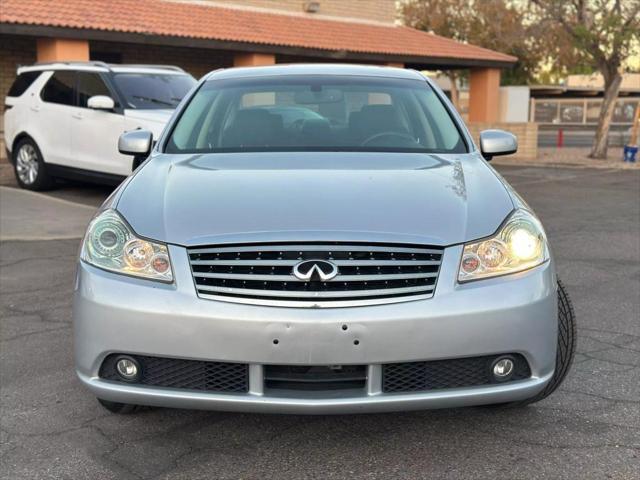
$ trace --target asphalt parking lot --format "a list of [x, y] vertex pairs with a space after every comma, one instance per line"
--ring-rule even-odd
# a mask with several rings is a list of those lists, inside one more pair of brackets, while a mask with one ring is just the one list
[[[640, 171], [515, 167], [500, 167], [500, 171], [536, 210], [547, 228], [562, 277], [572, 297], [579, 322], [578, 352], [572, 372], [556, 394], [532, 407], [507, 410], [479, 408], [352, 416], [285, 416], [154, 409], [132, 416], [109, 415], [77, 381], [72, 367], [71, 298], [75, 258], [79, 239], [4, 240], [0, 246], [1, 349], [0, 354], [2, 478], [59, 479], [336, 478], [477, 478], [508, 479], [551, 478], [638, 479], [640, 470]], [[108, 195], [108, 189], [66, 186], [48, 195], [92, 206]]]

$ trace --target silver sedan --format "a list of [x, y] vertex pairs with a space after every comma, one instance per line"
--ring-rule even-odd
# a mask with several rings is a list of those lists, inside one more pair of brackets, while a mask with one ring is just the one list
[[207, 75], [182, 102], [159, 140], [141, 129], [121, 136], [120, 152], [149, 158], [107, 200], [88, 227], [79, 258], [74, 301], [75, 358], [78, 377], [110, 412], [128, 413], [143, 405], [238, 411], [297, 413], [352, 413], [494, 404], [524, 405], [545, 398], [560, 385], [571, 363], [576, 340], [572, 306], [555, 273], [554, 262], [543, 227], [533, 211], [487, 163], [494, 156], [516, 152], [516, 137], [498, 130], [484, 131], [477, 147], [444, 94], [419, 72], [391, 68], [341, 65], [294, 65], [220, 70]]

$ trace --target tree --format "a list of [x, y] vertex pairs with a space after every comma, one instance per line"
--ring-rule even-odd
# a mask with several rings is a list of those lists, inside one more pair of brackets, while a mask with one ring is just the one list
[[[435, 33], [442, 36], [460, 41], [466, 41], [469, 35], [470, 21], [468, 15], [468, 2], [461, 0], [411, 0], [401, 5], [401, 13], [406, 24], [414, 28]], [[459, 94], [457, 86], [459, 75], [458, 70], [446, 70], [445, 72], [451, 84], [450, 88], [451, 100], [455, 107], [459, 110]]]
[[617, 97], [622, 80], [622, 66], [640, 40], [640, 0], [531, 0], [543, 25], [547, 23], [551, 28], [559, 27], [568, 37], [577, 51], [584, 54], [588, 63], [602, 74], [604, 81], [604, 96], [598, 122], [596, 134], [590, 155], [591, 158], [606, 158], [608, 135]]
[[[414, 28], [430, 32], [465, 43], [469, 43], [516, 56], [519, 60], [512, 69], [504, 72], [502, 84], [523, 84], [532, 80], [539, 65], [546, 52], [539, 39], [545, 37], [532, 34], [525, 24], [526, 8], [521, 8], [505, 0], [405, 0], [401, 5], [401, 13], [406, 24]], [[457, 70], [448, 70], [444, 72], [452, 83], [451, 92], [452, 101], [458, 108], [458, 91], [455, 83], [464, 74]]]

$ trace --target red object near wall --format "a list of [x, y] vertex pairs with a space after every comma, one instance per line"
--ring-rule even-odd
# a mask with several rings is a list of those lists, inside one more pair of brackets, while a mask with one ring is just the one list
[[562, 148], [564, 143], [564, 136], [562, 128], [560, 128], [559, 130], [558, 128], [557, 139], [557, 148]]

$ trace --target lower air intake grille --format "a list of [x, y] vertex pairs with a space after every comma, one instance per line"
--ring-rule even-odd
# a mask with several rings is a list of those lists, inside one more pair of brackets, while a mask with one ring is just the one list
[[[293, 243], [215, 246], [190, 248], [188, 252], [192, 271], [198, 295], [203, 298], [267, 305], [303, 307], [330, 306], [340, 306], [389, 303], [433, 296], [444, 250], [440, 247], [419, 245], [344, 243], [299, 243]], [[309, 265], [316, 265], [313, 261], [320, 262], [330, 275], [324, 276], [309, 270]], [[302, 261], [308, 266], [305, 272], [310, 272], [307, 278], [296, 277], [296, 269], [302, 268]]]
[[321, 391], [351, 389], [361, 389], [365, 387], [367, 376], [367, 370], [365, 365], [325, 366], [309, 366], [267, 365], [264, 368], [265, 388], [293, 390], [316, 391]]
[[[486, 356], [434, 361], [387, 364], [383, 365], [383, 392], [387, 393], [398, 392], [411, 392], [477, 386], [497, 383], [491, 374], [491, 366], [496, 359], [505, 355]], [[509, 381], [522, 380], [530, 377], [531, 373], [527, 362], [521, 354], [509, 354], [515, 361], [514, 372]]]
[[[141, 377], [137, 384], [170, 388], [218, 392], [248, 392], [248, 364], [212, 362], [134, 355], [127, 355], [138, 361], [141, 367]], [[103, 363], [100, 370], [100, 377], [107, 380], [124, 381], [117, 373], [115, 363], [120, 355], [114, 354], [108, 356]]]

